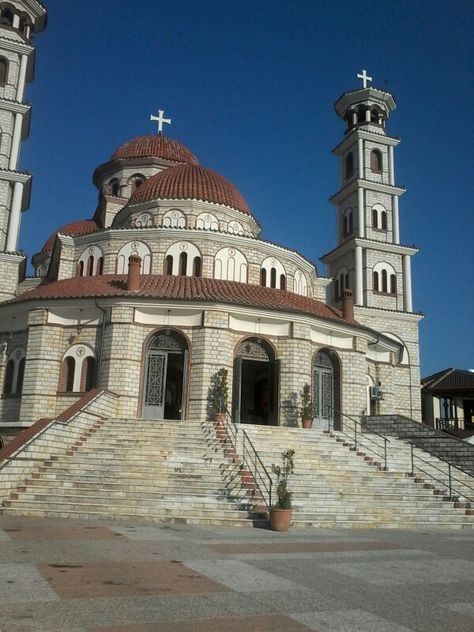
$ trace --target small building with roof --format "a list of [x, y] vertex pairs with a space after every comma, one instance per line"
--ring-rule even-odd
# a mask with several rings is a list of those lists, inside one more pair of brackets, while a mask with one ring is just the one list
[[465, 370], [453, 368], [449, 368], [426, 377], [421, 380], [422, 416], [424, 422], [436, 428], [464, 438], [474, 435], [474, 370]]

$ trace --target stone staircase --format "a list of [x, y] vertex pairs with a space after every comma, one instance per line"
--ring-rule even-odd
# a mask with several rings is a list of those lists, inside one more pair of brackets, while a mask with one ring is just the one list
[[[434, 485], [428, 477], [418, 476], [413, 478], [406, 475], [410, 470], [410, 447], [402, 441], [391, 440], [389, 451], [389, 472], [376, 465], [377, 457], [364, 453], [364, 447], [354, 452], [346, 436], [336, 432], [328, 434], [320, 430], [307, 430], [244, 425], [245, 429], [269, 472], [272, 463], [280, 464], [282, 451], [290, 448], [295, 450], [295, 472], [290, 485], [293, 496], [293, 525], [299, 527], [330, 527], [455, 528], [474, 528], [474, 511], [462, 503], [457, 508], [453, 502], [443, 499], [443, 484]], [[420, 449], [419, 454], [428, 461], [434, 473], [439, 463], [436, 458], [425, 454]]]
[[450, 462], [465, 471], [474, 476], [474, 445], [444, 432], [414, 421], [406, 417], [398, 415], [369, 416], [363, 419], [363, 425], [368, 431], [375, 432], [388, 436], [392, 436], [411, 441], [418, 447]]
[[266, 520], [253, 511], [254, 507], [245, 485], [243, 485], [239, 467], [226, 457], [224, 448], [217, 438], [213, 424], [194, 421], [171, 422], [144, 420], [109, 419], [96, 421], [88, 432], [84, 432], [70, 449], [45, 461], [20, 484], [14, 489], [3, 503], [3, 514], [84, 518], [140, 519], [170, 523], [186, 523], [240, 526], [266, 526]]

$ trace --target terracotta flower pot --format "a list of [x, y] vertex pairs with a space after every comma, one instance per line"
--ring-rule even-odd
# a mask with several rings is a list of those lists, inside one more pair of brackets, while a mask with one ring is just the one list
[[224, 413], [215, 413], [214, 416], [214, 420], [217, 425], [222, 426], [225, 424], [226, 416], [226, 414]]
[[270, 525], [271, 529], [277, 531], [281, 532], [285, 532], [289, 529], [291, 521], [292, 513], [292, 509], [286, 509], [270, 508]]
[[311, 419], [306, 419], [302, 420], [302, 427], [307, 429], [311, 429], [312, 427], [313, 420]]

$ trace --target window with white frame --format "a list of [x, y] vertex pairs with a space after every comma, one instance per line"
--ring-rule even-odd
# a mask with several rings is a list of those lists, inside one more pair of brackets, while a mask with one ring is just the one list
[[94, 354], [92, 350], [88, 345], [80, 344], [75, 344], [70, 347], [64, 355], [62, 360], [59, 387], [59, 392], [85, 392], [91, 390], [95, 384], [95, 374], [96, 366]]
[[376, 292], [396, 295], [397, 291], [397, 277], [394, 268], [389, 263], [383, 262], [379, 262], [374, 266], [373, 273], [373, 291]]
[[104, 259], [102, 250], [97, 246], [90, 246], [84, 250], [79, 259], [78, 263], [77, 272], [78, 276], [94, 276], [103, 274], [103, 265]]
[[201, 213], [196, 219], [196, 229], [219, 231], [219, 225], [218, 220], [216, 216], [210, 213]]
[[268, 257], [261, 263], [261, 286], [279, 289], [286, 289], [286, 271], [282, 264], [278, 259], [272, 257]]
[[379, 230], [387, 230], [388, 225], [387, 222], [387, 211], [382, 204], [375, 204], [372, 208], [372, 227]]
[[186, 228], [186, 220], [185, 216], [183, 212], [177, 209], [173, 209], [168, 211], [163, 215], [162, 226], [165, 228]]
[[334, 296], [336, 300], [342, 297], [344, 290], [350, 289], [350, 280], [349, 273], [347, 267], [344, 266], [338, 270], [335, 276], [334, 285]]
[[342, 229], [343, 237], [347, 237], [353, 233], [354, 225], [353, 215], [353, 211], [351, 208], [347, 208], [344, 212], [342, 220]]
[[201, 272], [202, 258], [199, 249], [193, 244], [189, 242], [177, 242], [168, 249], [165, 255], [165, 267], [164, 272], [169, 275], [192, 276], [201, 276]]
[[117, 274], [127, 274], [129, 266], [129, 257], [132, 255], [141, 257], [141, 265], [140, 274], [151, 274], [151, 251], [146, 243], [135, 241], [133, 242], [129, 242], [122, 247], [117, 255], [116, 266]]
[[247, 260], [243, 253], [236, 249], [227, 247], [219, 250], [215, 256], [214, 267], [214, 278], [219, 279], [246, 283], [248, 266]]
[[294, 293], [304, 296], [309, 296], [309, 286], [305, 273], [300, 269], [296, 269], [294, 277], [294, 290], [293, 288]]
[[16, 348], [10, 352], [6, 366], [4, 382], [4, 388], [3, 390], [4, 394], [21, 394], [23, 385], [26, 351], [22, 348]]

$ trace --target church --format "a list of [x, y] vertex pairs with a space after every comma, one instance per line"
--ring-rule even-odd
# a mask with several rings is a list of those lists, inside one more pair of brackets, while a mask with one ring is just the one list
[[30, 205], [31, 175], [18, 169], [21, 143], [27, 139], [31, 106], [24, 99], [26, 84], [33, 80], [35, 48], [31, 37], [46, 27], [46, 9], [39, 0], [12, 0], [0, 3], [0, 373], [0, 436], [12, 436], [42, 418], [54, 418], [92, 389], [99, 387], [118, 395], [117, 415], [139, 424], [141, 419], [198, 420], [209, 416], [209, 396], [213, 378], [223, 368], [227, 370], [229, 390], [228, 409], [235, 422], [279, 426], [300, 426], [300, 399], [305, 384], [310, 384], [315, 428], [343, 428], [345, 419], [367, 414], [399, 414], [421, 421], [418, 324], [422, 316], [412, 309], [411, 258], [418, 249], [402, 244], [399, 199], [405, 191], [395, 180], [395, 149], [401, 140], [388, 132], [389, 119], [396, 106], [393, 95], [374, 86], [365, 69], [357, 77], [361, 84], [343, 93], [335, 102], [335, 114], [341, 119], [341, 137], [335, 140], [334, 167], [339, 173], [339, 190], [331, 196], [338, 236], [321, 258], [326, 274], [298, 252], [261, 238], [261, 228], [242, 191], [225, 177], [202, 164], [191, 148], [169, 135], [171, 121], [161, 109], [151, 118], [157, 132], [127, 140], [112, 137], [100, 165], [91, 165], [99, 203], [57, 229], [32, 257], [34, 277], [25, 276], [27, 259], [18, 249], [21, 215]]

